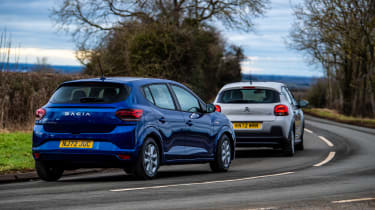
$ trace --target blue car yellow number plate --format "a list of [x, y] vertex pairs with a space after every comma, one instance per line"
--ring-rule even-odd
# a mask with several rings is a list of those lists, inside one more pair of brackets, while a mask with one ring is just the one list
[[261, 123], [259, 122], [234, 122], [233, 124], [233, 128], [236, 129], [260, 129], [261, 127]]
[[60, 143], [59, 147], [62, 148], [93, 148], [93, 145], [94, 141], [90, 140], [61, 140]]

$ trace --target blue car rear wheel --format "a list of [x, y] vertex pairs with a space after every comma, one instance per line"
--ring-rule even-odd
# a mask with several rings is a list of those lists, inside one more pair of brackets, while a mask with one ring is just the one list
[[154, 139], [150, 138], [147, 138], [144, 143], [140, 152], [137, 162], [135, 166], [134, 174], [137, 178], [144, 179], [151, 179], [155, 177], [156, 177], [159, 168], [160, 162], [160, 155], [159, 148], [157, 144]]
[[35, 160], [35, 166], [37, 173], [42, 180], [49, 181], [57, 181], [62, 175], [64, 171], [64, 169], [52, 166], [42, 161]]

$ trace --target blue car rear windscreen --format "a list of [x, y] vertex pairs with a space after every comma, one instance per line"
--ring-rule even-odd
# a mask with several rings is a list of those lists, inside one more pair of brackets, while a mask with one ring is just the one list
[[126, 99], [129, 94], [130, 88], [126, 86], [121, 84], [109, 83], [95, 83], [91, 82], [89, 83], [76, 83], [66, 84], [59, 87], [53, 95], [50, 100], [51, 103], [60, 104], [71, 104], [94, 103], [113, 103], [122, 101]]

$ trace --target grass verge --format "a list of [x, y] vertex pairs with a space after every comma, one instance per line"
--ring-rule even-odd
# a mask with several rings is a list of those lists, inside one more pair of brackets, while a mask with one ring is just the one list
[[373, 118], [363, 118], [348, 116], [341, 114], [334, 110], [324, 108], [304, 108], [303, 111], [307, 114], [318, 117], [331, 120], [338, 122], [354, 125], [371, 128], [375, 128], [375, 119]]
[[14, 132], [16, 133], [0, 133], [0, 174], [4, 174], [13, 172], [18, 171], [29, 171], [34, 169], [34, 161], [31, 153], [32, 145], [32, 134], [30, 133]]

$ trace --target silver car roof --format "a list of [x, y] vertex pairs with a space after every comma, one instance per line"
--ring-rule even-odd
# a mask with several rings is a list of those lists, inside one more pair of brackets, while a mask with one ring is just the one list
[[251, 82], [251, 84], [248, 80], [247, 82], [239, 82], [231, 83], [227, 84], [221, 88], [220, 92], [227, 89], [236, 88], [247, 86], [253, 86], [258, 87], [271, 88], [276, 90], [280, 92], [281, 92], [281, 87], [286, 86], [285, 84], [276, 82]]

